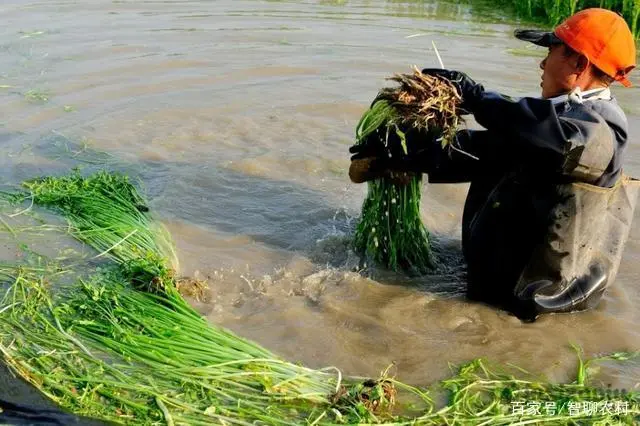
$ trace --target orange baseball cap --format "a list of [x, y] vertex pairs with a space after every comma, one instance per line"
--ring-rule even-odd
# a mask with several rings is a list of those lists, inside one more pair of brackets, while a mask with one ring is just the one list
[[632, 86], [626, 75], [636, 66], [636, 50], [634, 38], [626, 22], [621, 16], [610, 10], [598, 8], [589, 8], [576, 13], [557, 26], [553, 32], [548, 32], [533, 30], [517, 30], [514, 35], [522, 40], [531, 42], [538, 45], [547, 47], [553, 44], [564, 43], [577, 52], [587, 57], [589, 61], [606, 74], [627, 87]]

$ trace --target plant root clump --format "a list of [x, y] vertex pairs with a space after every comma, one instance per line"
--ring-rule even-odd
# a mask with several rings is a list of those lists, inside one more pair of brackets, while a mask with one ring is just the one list
[[459, 123], [458, 108], [462, 99], [455, 86], [448, 80], [441, 77], [424, 74], [414, 66], [413, 74], [396, 74], [388, 79], [400, 85], [393, 88], [385, 88], [380, 91], [377, 99], [386, 101], [395, 109], [397, 118], [395, 124], [406, 130], [410, 127], [431, 132], [436, 132], [440, 134], [444, 144], [449, 143], [456, 131]]
[[206, 297], [206, 291], [208, 288], [207, 282], [201, 279], [193, 277], [183, 277], [176, 280], [176, 288], [182, 296], [190, 297], [194, 299], [199, 302], [204, 301]]
[[371, 415], [379, 420], [392, 417], [392, 412], [395, 405], [397, 390], [391, 381], [385, 378], [377, 380], [366, 380], [360, 383], [349, 386], [341, 386], [339, 389], [330, 399], [333, 408], [335, 408], [349, 419], [351, 417], [361, 418], [365, 414]]

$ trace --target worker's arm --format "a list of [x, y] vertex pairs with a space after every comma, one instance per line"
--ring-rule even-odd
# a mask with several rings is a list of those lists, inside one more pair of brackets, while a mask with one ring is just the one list
[[428, 174], [428, 182], [433, 183], [459, 183], [470, 182], [483, 174], [483, 169], [489, 166], [481, 159], [490, 157], [487, 149], [490, 145], [490, 133], [485, 130], [462, 130], [457, 132], [454, 139], [449, 147], [433, 149], [425, 155], [421, 162], [423, 172]]
[[493, 148], [504, 156], [505, 160], [526, 164], [536, 160], [536, 166], [543, 167], [549, 172], [555, 171], [581, 181], [594, 182], [604, 174], [613, 158], [615, 139], [612, 130], [602, 117], [587, 105], [573, 102], [563, 104], [559, 112], [550, 100], [534, 98], [525, 98], [513, 100], [498, 94], [485, 92], [474, 106], [474, 115], [478, 123], [497, 136], [496, 140], [503, 145]]
[[[471, 79], [465, 74], [457, 71], [434, 69], [427, 69], [422, 72], [449, 80], [455, 85], [462, 98], [461, 111], [473, 114], [479, 124], [486, 128], [496, 137], [487, 143], [499, 145], [488, 149], [491, 155], [496, 155], [509, 164], [525, 164], [535, 162], [536, 167], [544, 167], [547, 173], [555, 171], [582, 181], [594, 182], [605, 173], [613, 158], [616, 139], [612, 130], [602, 117], [591, 108], [588, 103], [566, 102], [556, 106], [551, 100], [527, 97], [515, 100], [499, 94], [485, 91], [483, 87]], [[626, 139], [626, 125], [613, 131], [625, 133], [620, 139]]]
[[[349, 151], [353, 154], [349, 173], [351, 180], [355, 183], [360, 183], [386, 175], [392, 171], [420, 173], [428, 174], [430, 183], [458, 183], [469, 182], [482, 172], [482, 168], [486, 167], [480, 158], [495, 158], [486, 149], [491, 146], [488, 142], [490, 136], [487, 131], [462, 130], [457, 132], [451, 145], [443, 148], [440, 140], [435, 140], [424, 131], [414, 129], [410, 129], [404, 134], [410, 151], [407, 156], [400, 153], [400, 142], [394, 132], [384, 136], [372, 135], [369, 141], [359, 145], [352, 146]], [[380, 140], [385, 138], [389, 139], [388, 146], [395, 148], [389, 151]]]

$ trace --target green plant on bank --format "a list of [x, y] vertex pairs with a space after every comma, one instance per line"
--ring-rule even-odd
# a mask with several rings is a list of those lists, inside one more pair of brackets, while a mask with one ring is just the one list
[[517, 15], [522, 18], [554, 26], [573, 14], [578, 11], [586, 8], [597, 7], [609, 9], [619, 13], [625, 18], [633, 34], [636, 39], [640, 38], [640, 2], [637, 0], [486, 0], [487, 3], [492, 3], [500, 5], [513, 7]]
[[[432, 251], [428, 232], [420, 218], [420, 207], [422, 179], [420, 173], [390, 171], [385, 175], [369, 182], [367, 196], [362, 206], [361, 217], [355, 233], [354, 244], [356, 251], [365, 255], [379, 265], [394, 270], [403, 270], [421, 274], [433, 269], [437, 262]], [[399, 83], [399, 87], [383, 89], [378, 95], [371, 108], [364, 113], [356, 128], [356, 144], [383, 143], [389, 155], [404, 156], [419, 147], [408, 146], [406, 132], [416, 130], [422, 133], [424, 140], [412, 142], [425, 144], [441, 136], [445, 145], [450, 141], [457, 126], [456, 106], [460, 99], [452, 84], [443, 79], [423, 74], [416, 68], [413, 74], [399, 74], [390, 79]], [[385, 140], [368, 140], [375, 132]]]
[[[89, 259], [95, 270], [71, 283], [68, 278], [78, 263], [40, 260], [32, 265], [0, 264], [0, 350], [8, 366], [70, 412], [125, 424], [203, 425], [207, 424], [244, 425], [394, 424], [401, 425], [473, 425], [484, 424], [629, 425], [640, 420], [640, 395], [637, 391], [615, 392], [589, 387], [588, 365], [596, 360], [579, 360], [576, 380], [569, 384], [555, 384], [515, 377], [478, 359], [460, 368], [455, 376], [442, 382], [438, 387], [448, 393], [448, 403], [436, 409], [429, 391], [401, 383], [384, 371], [377, 380], [343, 377], [337, 368], [315, 370], [282, 360], [265, 349], [205, 320], [182, 298], [176, 287], [176, 277], [164, 248], [167, 237], [140, 206], [146, 204], [125, 177], [103, 173], [83, 178], [77, 174], [67, 177], [41, 179], [25, 184], [31, 191], [26, 200], [55, 210], [68, 218], [70, 234], [103, 253], [105, 244], [121, 248], [99, 260]], [[99, 202], [113, 222], [111, 227], [98, 220], [89, 223], [99, 227], [93, 232], [77, 232], [78, 220], [97, 210]], [[570, 411], [580, 402], [617, 404], [611, 412], [591, 413]], [[137, 247], [128, 239], [122, 243], [121, 228], [135, 223], [144, 246]], [[598, 359], [626, 360], [637, 354], [618, 353]], [[556, 411], [553, 415], [539, 411], [553, 402]], [[10, 197], [5, 193], [3, 198], [25, 199], [24, 192]], [[539, 403], [539, 410], [530, 412], [529, 402]], [[14, 226], [9, 233], [19, 237], [20, 229]], [[108, 187], [113, 191], [112, 197], [102, 190]], [[164, 243], [153, 242], [156, 236]]]

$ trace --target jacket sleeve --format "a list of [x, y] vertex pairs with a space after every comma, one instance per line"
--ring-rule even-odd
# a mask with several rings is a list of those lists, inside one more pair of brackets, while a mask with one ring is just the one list
[[428, 179], [430, 183], [459, 183], [470, 182], [482, 173], [483, 167], [486, 167], [485, 162], [480, 159], [491, 157], [487, 154], [490, 147], [490, 135], [488, 131], [484, 130], [462, 130], [457, 132], [453, 144], [455, 149], [449, 148], [444, 149], [438, 145], [433, 148], [428, 154], [425, 171], [428, 175]]
[[605, 171], [612, 160], [614, 147], [614, 135], [604, 119], [585, 103], [568, 102], [558, 107], [559, 112], [550, 100], [526, 97], [516, 100], [491, 92], [485, 92], [476, 107], [474, 115], [478, 123], [497, 136], [494, 143], [502, 141], [503, 146], [495, 147], [496, 151], [500, 151], [506, 160], [526, 163], [531, 161], [586, 182], [596, 181]]

